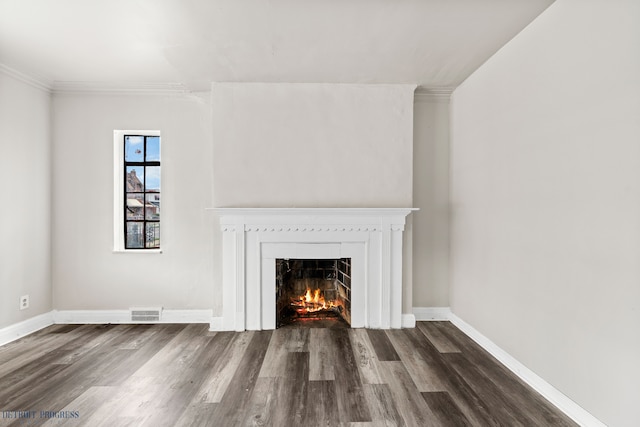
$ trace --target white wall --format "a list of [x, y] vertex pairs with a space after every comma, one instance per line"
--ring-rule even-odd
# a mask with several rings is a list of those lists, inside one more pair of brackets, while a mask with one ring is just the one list
[[[411, 207], [413, 198], [413, 85], [249, 83], [213, 83], [212, 88], [214, 158], [214, 207]], [[403, 262], [403, 313], [410, 313], [412, 305], [412, 260], [411, 255], [412, 229], [410, 220], [406, 226]], [[221, 287], [221, 253], [216, 254], [216, 288]], [[221, 238], [216, 231], [217, 242]]]
[[[52, 307], [51, 292], [50, 186], [51, 170], [50, 159], [51, 147], [50, 140], [51, 102], [49, 93], [23, 82], [0, 69], [0, 198], [2, 202], [0, 209], [0, 235], [2, 243], [0, 247], [0, 328], [4, 327], [49, 311]], [[19, 311], [19, 297], [26, 294], [30, 295], [30, 309]]]
[[[204, 210], [212, 205], [212, 181], [211, 114], [208, 93], [204, 96], [176, 94], [158, 95], [129, 95], [55, 94], [53, 101], [54, 178], [53, 201], [53, 269], [54, 307], [59, 310], [127, 309], [132, 306], [161, 306], [171, 309], [201, 309], [220, 308], [221, 301], [213, 295], [213, 230], [215, 226], [211, 213]], [[113, 253], [113, 131], [117, 129], [137, 129], [160, 130], [162, 138], [162, 187], [161, 254]]]
[[[210, 97], [218, 114], [212, 115], [209, 96], [82, 94], [59, 93], [54, 96], [53, 282], [54, 286], [54, 307], [59, 310], [125, 309], [131, 306], [159, 305], [169, 309], [214, 308], [214, 315], [221, 313], [221, 277], [217, 220], [207, 206], [411, 206], [413, 95], [413, 86], [376, 86], [322, 85], [318, 91], [311, 85], [255, 85], [270, 93], [247, 92], [239, 97], [236, 85], [219, 85], [233, 88], [233, 103], [225, 105], [224, 93], [218, 90]], [[156, 129], [162, 132], [163, 197], [162, 216], [162, 254], [112, 253], [113, 190], [112, 137], [114, 129]], [[228, 120], [235, 125], [221, 129], [220, 124]], [[216, 138], [212, 139], [212, 117]]]
[[416, 93], [414, 108], [414, 135], [413, 168], [414, 172], [413, 193], [414, 207], [421, 209], [412, 214], [413, 244], [413, 307], [449, 307], [449, 96], [444, 94]]
[[452, 253], [451, 302], [452, 311], [603, 422], [612, 426], [636, 426], [640, 417], [640, 155], [640, 2], [628, 0], [558, 0], [527, 28], [487, 62], [452, 94]]
[[412, 167], [413, 85], [281, 84], [241, 83], [215, 83], [213, 87], [214, 140], [215, 154], [214, 163], [215, 207], [410, 207], [412, 202]]

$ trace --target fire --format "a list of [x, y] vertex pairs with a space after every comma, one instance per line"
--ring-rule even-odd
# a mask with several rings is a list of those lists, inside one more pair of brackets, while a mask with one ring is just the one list
[[292, 305], [297, 307], [296, 310], [299, 314], [303, 314], [325, 310], [339, 306], [335, 301], [331, 300], [326, 301], [322, 295], [320, 289], [316, 289], [312, 292], [310, 288], [307, 288], [306, 293], [297, 299], [292, 300]]

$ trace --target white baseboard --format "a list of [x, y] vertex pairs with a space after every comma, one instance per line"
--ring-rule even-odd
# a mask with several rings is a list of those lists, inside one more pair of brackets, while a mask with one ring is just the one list
[[224, 329], [224, 318], [222, 317], [211, 317], [209, 320], [210, 326], [209, 331], [223, 331]]
[[62, 310], [53, 312], [53, 319], [55, 324], [103, 324], [107, 323], [116, 324], [138, 324], [161, 323], [209, 323], [212, 315], [212, 310], [177, 310], [163, 309], [160, 321], [143, 322], [141, 321], [131, 321], [131, 314], [129, 310]]
[[449, 320], [449, 316], [451, 313], [450, 307], [413, 307], [413, 312], [417, 321], [445, 321]]
[[606, 425], [565, 395], [514, 358], [485, 336], [451, 312], [450, 307], [414, 307], [413, 311], [417, 321], [449, 321], [478, 344], [523, 381], [530, 386], [556, 407], [581, 426], [592, 427], [606, 427]]
[[209, 323], [212, 316], [212, 310], [170, 310], [164, 309], [162, 313], [162, 323]]
[[401, 327], [404, 328], [415, 328], [416, 324], [416, 318], [414, 314], [402, 314], [401, 321]]
[[53, 318], [53, 312], [49, 312], [42, 314], [9, 326], [0, 329], [0, 345], [4, 345], [51, 325], [54, 323]]
[[581, 426], [590, 427], [605, 427], [607, 426], [577, 404], [572, 400], [536, 374], [502, 349], [485, 336], [451, 312], [449, 312], [448, 320], [498, 360], [505, 366], [559, 409]]
[[129, 310], [55, 310], [53, 316], [55, 324], [103, 324], [110, 323], [114, 324], [121, 323], [125, 323], [130, 320], [131, 316]]

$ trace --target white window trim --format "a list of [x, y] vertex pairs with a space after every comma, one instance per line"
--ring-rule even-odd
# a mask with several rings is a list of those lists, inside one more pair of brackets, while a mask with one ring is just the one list
[[124, 196], [124, 135], [162, 136], [160, 130], [114, 130], [114, 201], [113, 206], [114, 210], [113, 237], [113, 253], [132, 253], [155, 254], [162, 253], [162, 249], [125, 249], [124, 234], [124, 208], [123, 204]]

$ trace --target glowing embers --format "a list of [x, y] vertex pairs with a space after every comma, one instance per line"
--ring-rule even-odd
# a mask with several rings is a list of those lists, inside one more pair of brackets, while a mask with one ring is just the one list
[[328, 300], [322, 295], [320, 289], [316, 289], [312, 292], [310, 288], [307, 288], [306, 293], [298, 298], [292, 298], [291, 305], [295, 307], [295, 310], [298, 316], [303, 317], [319, 317], [314, 314], [321, 314], [326, 316], [337, 315], [342, 311], [342, 304], [335, 300]]
[[350, 325], [350, 299], [351, 295], [350, 284], [350, 259], [276, 259], [276, 323], [278, 327], [295, 323], [303, 323], [309, 326], [309, 322], [324, 325], [321, 327], [335, 327], [326, 323], [337, 322], [346, 326]]

